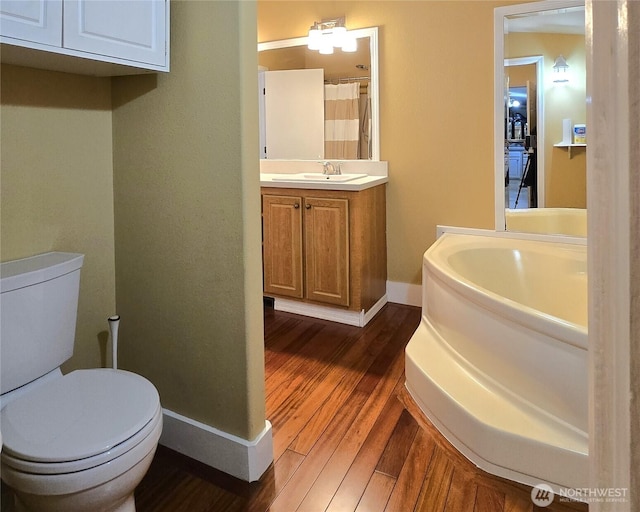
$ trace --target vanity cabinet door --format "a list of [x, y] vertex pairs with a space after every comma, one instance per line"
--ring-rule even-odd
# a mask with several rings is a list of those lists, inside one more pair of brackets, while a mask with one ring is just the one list
[[349, 203], [347, 199], [305, 197], [304, 226], [305, 243], [306, 297], [310, 300], [342, 306], [349, 306]]
[[264, 292], [295, 298], [303, 298], [302, 239], [302, 197], [278, 195], [263, 195], [263, 242]]

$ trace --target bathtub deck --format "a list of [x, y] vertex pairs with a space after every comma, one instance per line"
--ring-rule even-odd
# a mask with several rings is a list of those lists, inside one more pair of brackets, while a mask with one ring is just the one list
[[468, 366], [464, 366], [453, 358], [433, 329], [428, 329], [423, 320], [407, 349], [406, 369], [410, 394], [444, 435], [466, 455], [487, 471], [533, 485], [542, 482], [553, 482], [560, 487], [569, 486], [580, 488], [588, 486], [588, 439], [586, 434], [532, 406], [515, 394]]

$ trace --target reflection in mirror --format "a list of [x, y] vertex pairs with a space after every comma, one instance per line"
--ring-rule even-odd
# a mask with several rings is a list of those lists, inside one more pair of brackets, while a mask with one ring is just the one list
[[[495, 163], [496, 229], [586, 236], [586, 143], [574, 144], [573, 128], [586, 121], [586, 84], [584, 1], [559, 0], [503, 7], [495, 9]], [[561, 54], [570, 66], [561, 83], [553, 67], [556, 60]]]
[[[324, 159], [347, 160], [361, 159], [379, 161], [379, 131], [377, 27], [365, 29], [351, 30], [357, 40], [357, 52], [344, 52], [337, 50], [331, 56], [307, 49], [307, 37], [262, 43], [258, 43], [260, 101], [260, 153], [262, 159], [281, 159], [314, 160]], [[345, 143], [341, 135], [334, 135], [342, 130], [344, 122], [335, 118], [330, 112], [339, 103], [330, 99], [335, 96], [341, 99], [347, 94], [352, 99], [353, 108], [349, 123], [357, 134], [350, 143]], [[321, 71], [320, 76], [308, 77], [314, 73], [309, 70]]]

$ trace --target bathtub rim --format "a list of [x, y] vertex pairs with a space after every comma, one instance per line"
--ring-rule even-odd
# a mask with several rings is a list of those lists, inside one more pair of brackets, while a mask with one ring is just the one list
[[[534, 208], [517, 208], [515, 209], [505, 208], [505, 230], [511, 232], [532, 233], [543, 234], [552, 236], [587, 237], [587, 212], [586, 208], [561, 207], [552, 207]], [[510, 219], [512, 223], [526, 222], [528, 218], [534, 221], [550, 220], [554, 217], [565, 227], [554, 229], [550, 228], [547, 222], [545, 226], [509, 226]], [[573, 230], [567, 227], [567, 222], [573, 225]]]
[[[580, 349], [588, 350], [588, 327], [568, 321], [507, 298], [480, 286], [474, 283], [457, 272], [443, 260], [446, 255], [437, 258], [432, 254], [439, 250], [445, 250], [440, 247], [451, 240], [456, 244], [464, 244], [481, 241], [481, 247], [490, 247], [491, 236], [460, 233], [452, 233], [444, 232], [425, 252], [423, 256], [423, 279], [429, 279], [431, 274], [445, 284], [486, 310], [502, 315], [527, 328], [567, 343]], [[495, 237], [495, 243], [502, 247], [516, 243], [522, 243], [526, 245], [542, 243], [556, 245], [562, 248], [574, 251], [585, 251], [586, 258], [586, 247], [581, 244], [566, 244], [562, 242], [547, 240], [530, 240], [522, 238], [503, 237]], [[423, 296], [422, 316], [425, 316], [425, 310], [428, 306], [426, 297]], [[446, 272], [445, 267], [451, 270], [451, 275]], [[460, 243], [457, 239], [465, 241]]]
[[569, 245], [587, 245], [587, 237], [583, 237], [563, 234], [532, 233], [501, 230], [493, 230], [481, 228], [459, 227], [460, 226], [442, 225], [438, 224], [436, 227], [436, 239], [439, 239], [444, 233], [471, 235], [498, 238], [505, 238], [521, 240], [527, 240], [551, 242], [557, 242]]

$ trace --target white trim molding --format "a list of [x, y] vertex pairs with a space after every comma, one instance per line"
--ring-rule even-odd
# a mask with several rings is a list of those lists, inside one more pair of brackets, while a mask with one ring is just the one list
[[391, 281], [387, 281], [387, 295], [390, 302], [406, 305], [421, 307], [422, 305], [422, 288], [421, 284], [414, 284]]
[[386, 293], [382, 298], [367, 311], [354, 311], [348, 310], [292, 300], [279, 298], [274, 298], [274, 309], [278, 311], [282, 311], [345, 324], [363, 328], [382, 308], [388, 301]]
[[588, 0], [586, 5], [587, 79], [587, 121], [590, 139], [587, 160], [589, 315], [589, 437], [590, 487], [598, 489], [627, 489], [626, 500], [618, 503], [590, 502], [590, 512], [625, 512], [640, 510], [640, 310], [640, 261], [637, 257], [640, 245], [640, 211], [637, 195], [640, 183], [640, 2], [629, 0], [602, 1]]
[[242, 480], [249, 482], [257, 481], [268, 468], [273, 461], [272, 427], [270, 421], [265, 421], [265, 429], [253, 440], [249, 441], [238, 437], [169, 410], [163, 408], [163, 430], [160, 440], [160, 444]]

